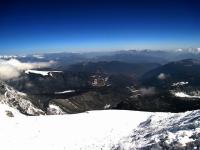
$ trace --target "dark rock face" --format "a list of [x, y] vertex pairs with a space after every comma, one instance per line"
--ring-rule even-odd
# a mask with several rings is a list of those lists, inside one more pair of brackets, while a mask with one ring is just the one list
[[87, 74], [67, 72], [59, 72], [57, 73], [51, 73], [51, 75], [45, 76], [44, 76], [37, 74], [32, 73], [30, 74], [24, 74], [19, 78], [15, 80], [12, 80], [8, 81], [9, 85], [13, 86], [14, 87], [20, 91], [31, 94], [37, 94], [35, 95], [42, 94], [54, 94], [52, 93], [71, 89], [78, 89], [82, 87], [86, 87], [90, 85], [88, 83], [89, 75]]
[[200, 109], [200, 99], [196, 98], [191, 99], [185, 98], [181, 98], [173, 96], [171, 93], [167, 92], [165, 93], [160, 93], [150, 96], [134, 98], [130, 98], [123, 101], [119, 103], [116, 107], [116, 109], [136, 110], [142, 111], [161, 112], [182, 112], [192, 110]]
[[[187, 60], [183, 60], [175, 62], [169, 63], [167, 64], [152, 70], [148, 72], [143, 76], [141, 80], [144, 85], [155, 86], [166, 87], [171, 86], [171, 84], [176, 82], [185, 81], [189, 82], [191, 85], [196, 86], [200, 85], [200, 60], [186, 59]], [[163, 79], [162, 77], [158, 75], [163, 75]]]

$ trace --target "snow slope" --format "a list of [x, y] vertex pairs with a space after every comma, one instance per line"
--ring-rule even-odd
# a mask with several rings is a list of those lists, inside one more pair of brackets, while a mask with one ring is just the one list
[[5, 104], [11, 107], [17, 109], [15, 110], [19, 110], [25, 114], [30, 115], [42, 115], [46, 113], [44, 112], [33, 104], [30, 100], [28, 96], [24, 93], [16, 91], [15, 89], [0, 81], [0, 104]]
[[[69, 115], [37, 116], [26, 116], [9, 107], [4, 105], [0, 105], [0, 116], [1, 120], [0, 127], [0, 142], [1, 140], [0, 148], [4, 150], [27, 150], [25, 149], [34, 150], [101, 150], [147, 150], [152, 149], [156, 150], [169, 149], [197, 149], [200, 144], [200, 110], [176, 114], [170, 113], [155, 113], [132, 111], [113, 110], [93, 111], [84, 113]], [[6, 112], [11, 111], [14, 117], [10, 117]]]
[[183, 150], [189, 150], [200, 149], [200, 110], [195, 110], [197, 111], [190, 111], [183, 113], [179, 113], [175, 114], [171, 113], [161, 114], [157, 114], [157, 113], [153, 115], [148, 119], [132, 131], [132, 135], [127, 136], [127, 137], [122, 139], [116, 147], [119, 149], [131, 150], [133, 149], [150, 150], [148, 149], [161, 150], [165, 149], [172, 150], [178, 150], [176, 149]]
[[138, 126], [140, 122], [144, 121], [153, 113], [138, 112], [126, 111], [109, 110], [105, 111], [96, 111], [78, 114], [71, 115], [37, 116], [26, 116], [20, 115], [13, 113], [15, 118], [5, 117], [1, 120], [0, 129], [0, 139], [1, 143], [0, 147], [4, 150], [18, 150], [16, 149], [25, 150], [27, 149], [32, 150], [73, 150], [78, 150], [82, 149], [87, 150], [98, 150], [100, 149], [109, 150], [123, 137], [125, 137], [130, 134], [133, 129]]

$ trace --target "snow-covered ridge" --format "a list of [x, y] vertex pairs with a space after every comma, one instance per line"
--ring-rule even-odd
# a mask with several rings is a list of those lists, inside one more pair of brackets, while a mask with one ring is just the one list
[[19, 110], [25, 114], [30, 115], [38, 115], [45, 114], [42, 110], [38, 108], [34, 105], [33, 105], [28, 97], [25, 93], [19, 92], [4, 83], [0, 82], [0, 104], [4, 104], [9, 106], [17, 110]]
[[26, 70], [25, 73], [28, 74], [32, 73], [33, 74], [38, 74], [44, 76], [49, 76], [50, 74], [50, 77], [52, 73], [64, 73], [61, 71], [46, 71], [32, 70]]
[[193, 95], [189, 95], [183, 92], [176, 92], [173, 94], [177, 97], [186, 98], [200, 98], [200, 96]]
[[122, 139], [120, 143], [116, 147], [120, 149], [130, 150], [139, 149], [184, 149], [191, 150], [198, 149], [200, 141], [199, 136], [200, 138], [200, 110], [195, 110], [197, 111], [190, 111], [183, 113], [179, 113], [175, 114], [171, 113], [165, 114], [161, 114], [161, 115], [156, 113], [144, 122], [140, 124], [137, 128], [134, 129], [131, 135], [127, 137]]
[[66, 114], [58, 105], [54, 104], [49, 104], [49, 107], [47, 109], [47, 114], [50, 115], [61, 115]]

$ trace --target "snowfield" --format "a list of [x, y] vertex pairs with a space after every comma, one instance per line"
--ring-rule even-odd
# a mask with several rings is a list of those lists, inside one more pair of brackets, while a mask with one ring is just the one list
[[[139, 124], [139, 123], [144, 121], [153, 113], [138, 112], [126, 111], [109, 110], [105, 111], [96, 111], [78, 114], [70, 115], [39, 116], [24, 116], [14, 112], [14, 118], [6, 117], [5, 113], [3, 119], [1, 112], [0, 137], [1, 145], [1, 149], [6, 150], [18, 150], [16, 149], [25, 150], [27, 149], [32, 150], [73, 150], [77, 150], [81, 149], [88, 150], [97, 150], [101, 149], [110, 150], [113, 146], [117, 144], [120, 139], [127, 136], [132, 132], [133, 128], [136, 128]], [[9, 109], [6, 106], [5, 110]]]
[[74, 90], [68, 90], [60, 92], [56, 92], [53, 94], [61, 94], [74, 93], [76, 91]]
[[195, 96], [189, 95], [183, 92], [177, 92], [173, 94], [177, 97], [186, 98], [200, 98], [200, 96]]
[[28, 74], [32, 73], [33, 74], [38, 74], [44, 76], [50, 76], [48, 75], [52, 76], [51, 73], [64, 73], [61, 71], [46, 71], [32, 70], [26, 70], [25, 73]]
[[[0, 104], [0, 116], [1, 120], [0, 127], [0, 139], [1, 143], [0, 145], [1, 149], [6, 150], [51, 150], [115, 150], [156, 149], [197, 149], [200, 142], [200, 110], [176, 114], [170, 113], [156, 113], [132, 111], [112, 110], [94, 111], [70, 115], [68, 114], [64, 115], [42, 116], [26, 116], [21, 114], [16, 110], [5, 105]], [[14, 115], [12, 116], [8, 115], [8, 111]]]

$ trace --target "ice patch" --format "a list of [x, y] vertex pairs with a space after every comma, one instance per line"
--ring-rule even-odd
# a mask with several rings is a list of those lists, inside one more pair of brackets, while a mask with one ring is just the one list
[[181, 86], [186, 85], [190, 82], [186, 82], [182, 81], [182, 82], [173, 83], [172, 86]]
[[55, 92], [55, 94], [61, 94], [74, 93], [76, 91], [74, 90], [68, 90], [60, 92]]
[[51, 73], [62, 73], [62, 71], [46, 71], [32, 70], [26, 70], [25, 73], [28, 74], [33, 73], [34, 74], [38, 74], [44, 76], [49, 76], [50, 75], [51, 77]]

